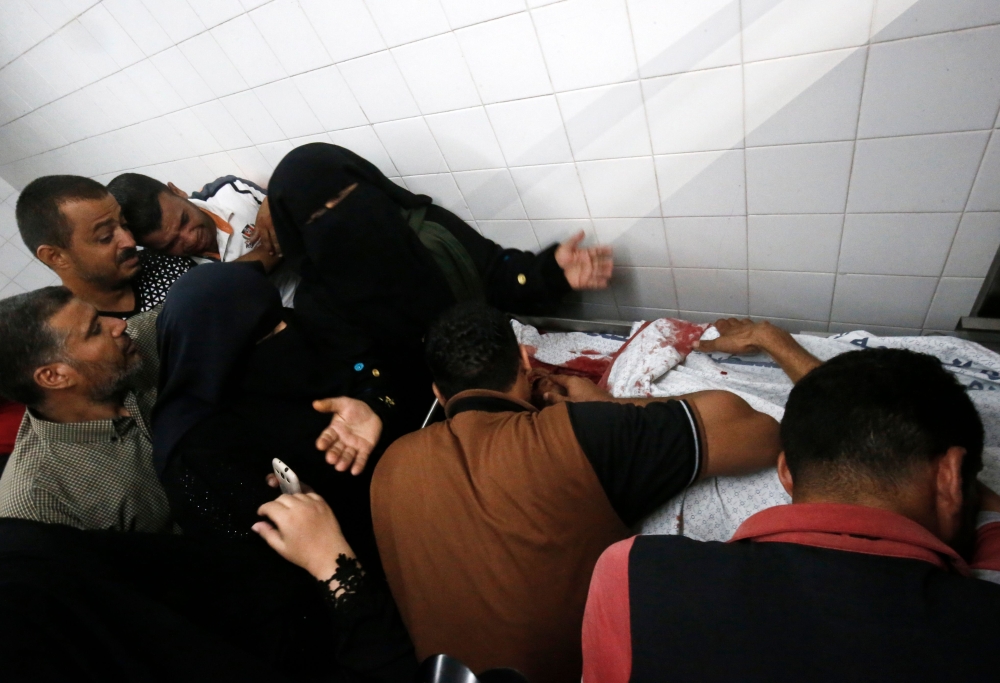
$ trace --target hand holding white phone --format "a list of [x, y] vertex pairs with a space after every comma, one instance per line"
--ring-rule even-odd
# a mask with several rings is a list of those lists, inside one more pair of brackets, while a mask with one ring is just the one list
[[295, 472], [278, 458], [273, 458], [272, 462], [272, 466], [274, 473], [278, 480], [280, 489], [283, 494], [297, 494], [302, 492], [302, 486]]

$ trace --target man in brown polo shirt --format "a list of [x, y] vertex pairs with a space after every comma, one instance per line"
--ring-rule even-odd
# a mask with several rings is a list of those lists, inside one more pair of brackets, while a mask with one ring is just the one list
[[583, 379], [565, 383], [570, 399], [538, 411], [530, 403], [529, 365], [504, 314], [484, 306], [464, 305], [448, 311], [427, 335], [427, 358], [447, 420], [401, 438], [388, 449], [373, 474], [372, 509], [377, 540], [390, 587], [421, 659], [439, 652], [459, 658], [475, 671], [504, 666], [518, 668], [534, 683], [579, 681], [581, 674], [581, 624], [591, 573], [603, 549], [629, 535], [629, 527], [700, 477], [745, 473], [774, 464], [779, 450], [777, 423], [728, 392], [706, 391], [672, 400], [616, 400]]

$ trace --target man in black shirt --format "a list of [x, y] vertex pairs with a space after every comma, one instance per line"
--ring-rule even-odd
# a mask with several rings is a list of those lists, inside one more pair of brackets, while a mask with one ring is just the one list
[[126, 319], [135, 314], [149, 310], [161, 303], [173, 282], [195, 264], [191, 259], [139, 251], [132, 235], [122, 217], [118, 203], [103, 185], [85, 177], [62, 175], [41, 177], [28, 184], [17, 200], [16, 217], [23, 242], [42, 262], [58, 274], [64, 285], [79, 298], [95, 306], [102, 315]]
[[579, 680], [581, 669], [580, 633], [586, 592], [595, 560], [607, 546], [627, 536], [629, 527], [700, 477], [746, 473], [772, 465], [778, 454], [777, 423], [728, 391], [705, 391], [671, 400], [617, 400], [585, 380], [568, 382], [568, 400], [538, 411], [531, 404], [530, 366], [505, 315], [482, 305], [464, 305], [447, 312], [428, 332], [426, 358], [434, 377], [434, 389], [448, 419], [400, 438], [388, 448], [375, 470], [372, 483], [372, 512], [376, 537], [389, 584], [420, 658], [444, 651], [477, 670], [507, 666], [520, 670], [534, 683]]

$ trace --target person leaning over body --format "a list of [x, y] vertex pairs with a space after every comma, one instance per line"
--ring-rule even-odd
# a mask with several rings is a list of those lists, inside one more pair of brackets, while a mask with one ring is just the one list
[[708, 345], [733, 349], [744, 343], [771, 350], [797, 383], [790, 393], [781, 427], [783, 451], [778, 460], [778, 476], [793, 502], [754, 514], [740, 526], [729, 543], [701, 542], [678, 536], [639, 536], [613, 545], [602, 556], [593, 574], [583, 627], [584, 683], [644, 682], [670, 679], [709, 681], [978, 681], [995, 680], [1000, 664], [996, 641], [1000, 634], [1000, 498], [976, 482], [982, 465], [983, 427], [965, 389], [931, 356], [898, 349], [868, 349], [841, 354], [798, 377], [796, 372], [810, 365], [809, 359], [768, 328], [755, 328], [746, 320], [720, 326], [723, 337]]
[[160, 303], [175, 280], [195, 264], [188, 258], [139, 250], [117, 202], [104, 186], [88, 178], [77, 176], [59, 175], [41, 177], [28, 184], [19, 196], [16, 208], [16, 219], [22, 240], [35, 256], [58, 275], [63, 283], [76, 297], [94, 305], [103, 315], [125, 318], [150, 310]]
[[370, 162], [344, 148], [316, 142], [292, 150], [280, 161], [269, 182], [269, 204], [276, 234], [288, 266], [302, 276], [294, 304], [304, 321], [349, 355], [370, 350], [389, 362], [407, 396], [401, 421], [416, 429], [433, 399], [428, 390], [431, 380], [423, 360], [422, 340], [432, 322], [456, 301], [484, 301], [512, 313], [536, 314], [549, 312], [570, 290], [605, 289], [613, 269], [610, 247], [581, 248], [582, 233], [537, 254], [498, 246], [449, 211], [432, 203], [431, 197], [415, 194], [392, 182]]
[[434, 390], [449, 419], [400, 438], [388, 448], [375, 470], [372, 485], [372, 509], [376, 538], [388, 581], [420, 658], [441, 652], [457, 657], [475, 670], [507, 666], [520, 670], [534, 683], [579, 680], [581, 670], [580, 629], [587, 589], [595, 560], [607, 546], [627, 536], [629, 527], [700, 477], [751, 472], [773, 464], [778, 452], [777, 423], [729, 392], [708, 391], [668, 400], [617, 400], [582, 378], [563, 379], [557, 405], [538, 410], [531, 405], [530, 367], [505, 314], [482, 305], [464, 304], [449, 310], [428, 332], [427, 360], [434, 377]]
[[197, 267], [179, 280], [168, 297], [156, 326], [161, 369], [158, 401], [153, 412], [154, 464], [167, 492], [175, 519], [187, 535], [248, 536], [259, 507], [274, 496], [264, 480], [277, 456], [332, 504], [351, 544], [371, 570], [380, 573], [371, 525], [368, 458], [377, 459], [384, 420], [391, 435], [395, 401], [389, 389], [389, 377], [377, 360], [369, 356], [342, 358], [333, 354], [304, 330], [293, 310], [282, 308], [279, 293], [254, 263], [215, 263]]
[[[165, 531], [171, 528], [167, 499], [153, 469], [153, 447], [150, 415], [155, 403], [159, 365], [155, 338], [158, 309], [131, 317], [128, 323], [118, 318], [101, 316], [92, 304], [82, 301], [64, 287], [50, 287], [0, 300], [0, 396], [27, 405], [11, 456], [0, 478], [0, 516], [71, 525], [83, 529], [111, 529], [119, 531]], [[357, 450], [346, 448], [341, 436], [355, 427], [336, 414], [328, 427], [320, 432], [316, 447], [327, 452], [326, 461], [339, 467], [357, 457]]]
[[68, 525], [83, 529], [110, 529], [118, 531], [169, 531], [171, 527], [168, 502], [153, 470], [149, 415], [155, 401], [157, 368], [155, 342], [156, 310], [134, 316], [127, 323], [115, 317], [101, 317], [93, 305], [76, 297], [66, 287], [48, 287], [0, 301], [0, 395], [27, 405], [10, 459], [0, 479], [0, 516]]
[[298, 277], [281, 264], [281, 254], [271, 221], [266, 191], [250, 181], [232, 176], [218, 178], [190, 196], [172, 183], [165, 184], [151, 177], [136, 173], [124, 173], [109, 182], [108, 189], [117, 199], [138, 243], [150, 251], [167, 255], [191, 258], [200, 263], [211, 262], [257, 261], [261, 263], [280, 292], [285, 306], [292, 307]]

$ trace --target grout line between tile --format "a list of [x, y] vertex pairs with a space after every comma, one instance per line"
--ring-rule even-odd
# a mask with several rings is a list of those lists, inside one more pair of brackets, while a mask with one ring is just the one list
[[[491, 132], [499, 150], [501, 157], [504, 161], [504, 165], [503, 169], [494, 169], [497, 170], [506, 170], [507, 176], [510, 180], [511, 184], [515, 187], [515, 193], [517, 197], [518, 204], [521, 208], [522, 212], [526, 219], [530, 220], [527, 215], [527, 211], [520, 196], [520, 192], [518, 192], [514, 184], [513, 177], [510, 171], [511, 166], [502, 147], [499, 143], [499, 137], [496, 132], [495, 127], [487, 109], [487, 105], [474, 75], [472, 74], [470, 68], [470, 77], [480, 102], [479, 108], [481, 108], [489, 126]], [[461, 55], [468, 68], [468, 60], [465, 55], [461, 40], [456, 39], [456, 40]], [[467, 206], [469, 205], [468, 199], [465, 196], [465, 194], [456, 180], [456, 185], [459, 189]], [[520, 12], [515, 12], [510, 15], [506, 15], [503, 17], [496, 17], [486, 21], [492, 21], [522, 13]], [[535, 233], [536, 240], [541, 247], [541, 240], [539, 240], [537, 234], [534, 229], [534, 225], [532, 223], [532, 232]], [[526, 4], [524, 12], [528, 13], [529, 20], [532, 18]], [[468, 107], [450, 111], [462, 111], [466, 109], [471, 109], [476, 107]], [[431, 129], [431, 133], [437, 143], [436, 135], [434, 137], [433, 129]], [[474, 170], [493, 170], [491, 169], [471, 169]], [[471, 207], [469, 207], [470, 213], [472, 213]], [[532, 21], [533, 30], [534, 29], [533, 20]], [[546, 75], [548, 75], [546, 65]], [[541, 52], [540, 45], [538, 50]], [[485, 220], [494, 220], [492, 219], [482, 219]], [[482, 24], [487, 22], [478, 22]], [[524, 100], [529, 98], [520, 98]], [[441, 113], [449, 113], [447, 112], [438, 112]], [[537, 40], [537, 32], [536, 34], [536, 42]], [[475, 217], [475, 213], [471, 214]], [[438, 142], [439, 147], [440, 149], [440, 143]], [[543, 63], [544, 61], [544, 54], [543, 56]], [[551, 85], [551, 78], [550, 80], [550, 87]]]
[[836, 260], [836, 271], [833, 290], [831, 295], [830, 310], [827, 323], [832, 325], [833, 319], [832, 313], [835, 305], [837, 287], [839, 283], [840, 262], [846, 231], [846, 218], [848, 210], [854, 166], [856, 157], [858, 135], [861, 113], [863, 107], [865, 86], [867, 81], [868, 62], [871, 46], [870, 42], [875, 10], [878, 1], [872, 2], [872, 9], [869, 20], [869, 40], [865, 47], [865, 62], [862, 72], [862, 84], [855, 124], [855, 134], [852, 148], [847, 187], [844, 204], [844, 213], [841, 222], [841, 233]]
[[637, 67], [638, 82], [640, 99], [643, 110], [643, 120], [645, 124], [653, 162], [653, 171], [658, 201], [657, 209], [660, 219], [661, 230], [667, 255], [667, 266], [670, 270], [671, 284], [673, 288], [674, 302], [679, 308], [679, 294], [673, 264], [673, 257], [663, 212], [663, 205], [664, 199], [660, 188], [659, 175], [655, 161], [654, 145], [652, 141], [651, 128], [645, 92], [642, 86], [641, 69], [638, 68], [639, 62], [631, 14], [631, 9], [627, 0], [625, 4], [633, 52]]
[[[564, 114], [559, 99], [556, 95], [556, 91], [548, 63], [537, 28], [535, 21], [534, 12], [537, 8], [528, 8], [527, 11], [534, 35], [539, 47], [539, 51], [541, 56], [552, 91], [551, 95], [556, 105], [560, 120], [562, 133], [565, 137], [576, 176], [583, 196], [588, 218], [592, 226], [594, 226], [594, 232], [596, 237], [596, 227], [593, 222], [594, 218], [589, 205], [590, 203], [586, 193], [573, 147], [570, 143]], [[618, 309], [618, 305], [617, 296], [612, 291], [616, 312]], [[538, 240], [536, 232], [536, 239], [541, 245], [541, 240]], [[528, 210], [524, 206], [526, 215]], [[534, 226], [532, 223], [532, 230], [534, 233]], [[520, 197], [520, 190], [517, 195]], [[635, 71], [638, 72], [638, 66]], [[620, 0], [623, 4], [624, 0]]]
[[744, 28], [743, 1], [739, 0], [740, 28], [740, 57], [742, 117], [742, 127], [743, 137], [742, 141], [743, 155], [744, 190], [745, 210], [747, 218], [744, 222], [744, 241], [746, 264], [746, 288], [747, 296], [746, 305], [747, 315], [751, 312], [750, 300], [751, 294], [749, 259], [749, 213], [750, 209], [749, 196], [749, 183], [746, 144], [748, 134], [747, 127], [747, 111], [744, 43], [743, 36]]
[[[959, 220], [942, 264], [934, 294], [924, 318], [922, 329], [926, 328], [930, 313], [933, 308], [937, 295], [941, 288], [941, 284], [948, 261], [967, 209], [974, 189], [983, 165], [984, 161], [995, 131], [991, 131], [986, 141], [977, 167], [977, 171], [972, 180], [964, 203], [963, 210], [959, 216]], [[998, 109], [998, 116], [1000, 116], [1000, 109]]]

